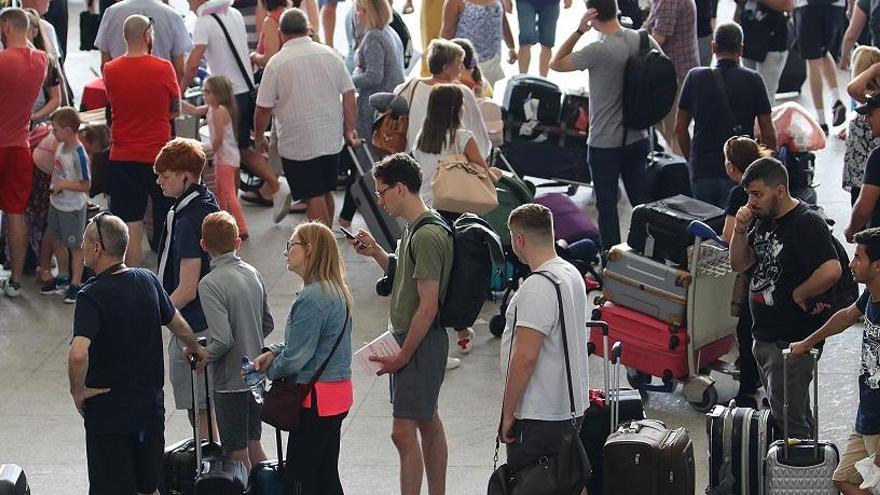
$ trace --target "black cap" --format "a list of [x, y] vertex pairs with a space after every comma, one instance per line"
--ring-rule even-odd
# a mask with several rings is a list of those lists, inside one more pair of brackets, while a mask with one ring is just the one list
[[874, 95], [865, 95], [865, 103], [855, 108], [856, 112], [861, 115], [866, 115], [874, 109], [880, 108], [880, 95], [872, 96]]

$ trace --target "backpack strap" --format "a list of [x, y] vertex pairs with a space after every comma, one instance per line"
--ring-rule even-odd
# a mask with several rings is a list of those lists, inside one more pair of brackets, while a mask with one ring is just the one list
[[643, 29], [639, 30], [640, 41], [640, 45], [639, 50], [646, 53], [650, 48], [649, 36], [647, 31]]
[[407, 251], [412, 262], [415, 266], [415, 258], [411, 250], [412, 240], [417, 231], [424, 225], [436, 225], [441, 226], [451, 237], [454, 233], [453, 228], [445, 221], [437, 218], [432, 215], [417, 222], [413, 227], [407, 243]]

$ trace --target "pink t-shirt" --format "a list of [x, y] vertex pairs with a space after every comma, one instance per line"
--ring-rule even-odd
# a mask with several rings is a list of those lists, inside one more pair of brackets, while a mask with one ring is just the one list
[[[353, 388], [351, 379], [328, 382], [318, 382], [314, 385], [318, 395], [318, 416], [323, 417], [334, 416], [349, 411], [353, 404]], [[311, 408], [311, 393], [305, 397], [303, 404], [303, 408]]]
[[30, 119], [34, 104], [41, 90], [47, 72], [48, 60], [45, 52], [27, 47], [12, 47], [0, 51], [0, 106], [3, 110], [0, 114], [0, 148], [13, 147], [29, 148], [28, 135]]
[[[256, 49], [257, 54], [264, 54], [264, 36], [265, 32], [261, 30]], [[279, 9], [268, 13], [268, 15], [276, 21], [276, 23], [280, 23], [280, 19], [281, 15], [284, 11], [283, 9]], [[278, 35], [279, 41], [279, 50], [282, 44], [281, 40], [280, 31]]]

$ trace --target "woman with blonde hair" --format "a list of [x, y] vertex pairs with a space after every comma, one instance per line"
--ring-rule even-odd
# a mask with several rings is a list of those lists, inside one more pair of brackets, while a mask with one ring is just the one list
[[[845, 141], [844, 165], [842, 171], [842, 187], [850, 192], [851, 204], [854, 205], [861, 191], [866, 162], [870, 152], [880, 145], [880, 137], [874, 137], [864, 117], [857, 115], [849, 121]], [[860, 46], [852, 53], [852, 79], [846, 90], [855, 101], [863, 102], [865, 94], [877, 92], [880, 88], [880, 49], [872, 46]], [[876, 225], [872, 220], [871, 226]]]
[[289, 436], [285, 474], [289, 492], [304, 495], [334, 495], [343, 493], [338, 471], [341, 425], [353, 403], [351, 372], [351, 295], [345, 280], [344, 264], [334, 235], [328, 227], [318, 222], [308, 222], [297, 226], [287, 243], [284, 253], [288, 269], [303, 278], [303, 286], [292, 305], [287, 322], [284, 342], [274, 345], [254, 360], [255, 368], [271, 379], [285, 378], [299, 384], [309, 384], [324, 361], [328, 364], [303, 404], [299, 428]]

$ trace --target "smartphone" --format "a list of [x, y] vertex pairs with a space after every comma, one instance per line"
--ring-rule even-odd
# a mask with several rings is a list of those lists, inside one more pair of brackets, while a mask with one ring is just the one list
[[[349, 239], [353, 240], [357, 240], [357, 237], [355, 235], [345, 228], [340, 226], [339, 231]], [[359, 241], [358, 240], [357, 245], [357, 246], [363, 248], [368, 247], [363, 243]]]

